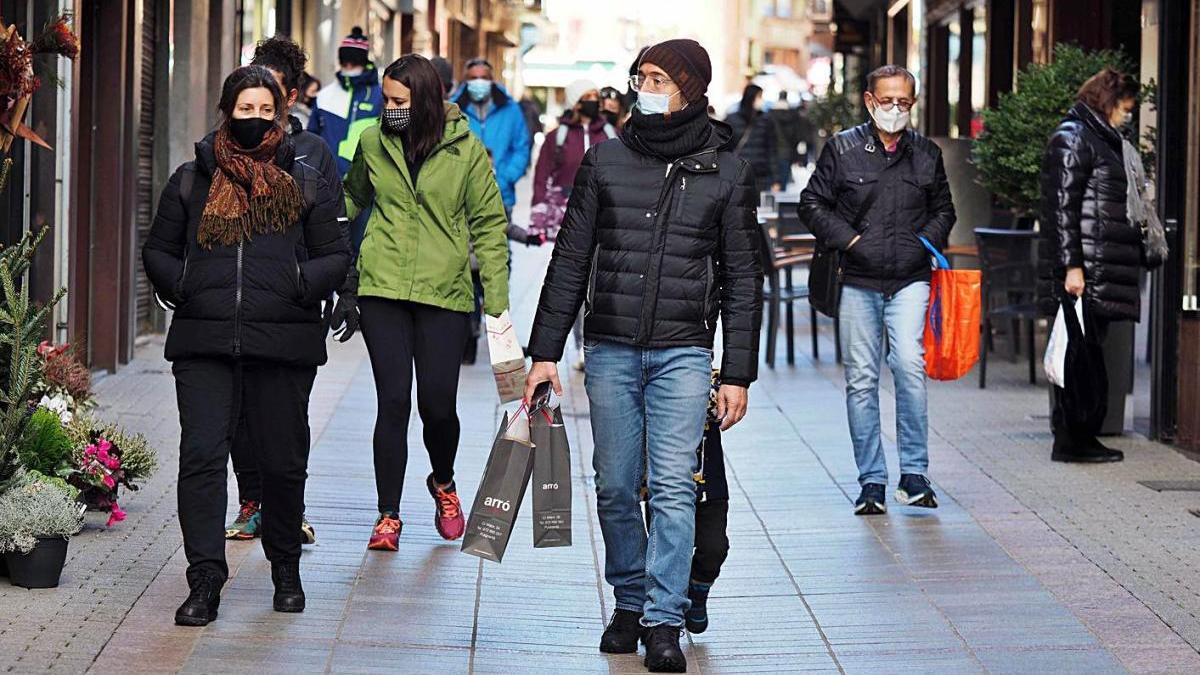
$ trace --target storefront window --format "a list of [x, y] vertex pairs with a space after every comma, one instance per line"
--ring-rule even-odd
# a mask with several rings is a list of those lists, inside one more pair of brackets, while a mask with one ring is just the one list
[[947, 95], [949, 107], [949, 135], [952, 139], [964, 136], [967, 130], [959, 128], [958, 117], [959, 106], [965, 104], [970, 106], [970, 101], [961, 101], [960, 61], [962, 45], [962, 34], [960, 22], [956, 19], [947, 24], [948, 38], [947, 83]]
[[240, 4], [241, 24], [240, 49], [240, 59], [241, 65], [247, 65], [252, 61], [256, 44], [259, 40], [276, 35], [276, 0], [243, 0]]

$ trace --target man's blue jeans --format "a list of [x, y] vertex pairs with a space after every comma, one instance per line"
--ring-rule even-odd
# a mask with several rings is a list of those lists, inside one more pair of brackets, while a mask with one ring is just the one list
[[[617, 608], [645, 613], [642, 624], [682, 626], [690, 603], [687, 594], [694, 541], [696, 488], [693, 475], [698, 468], [697, 448], [701, 440], [709, 397], [712, 351], [698, 347], [647, 349], [611, 342], [586, 341], [586, 390], [590, 403], [598, 513], [606, 549], [605, 578], [613, 588]], [[650, 526], [648, 536], [639, 503], [643, 476], [649, 487]]]
[[850, 432], [861, 485], [872, 483], [887, 485], [888, 477], [882, 441], [878, 389], [885, 330], [888, 349], [887, 360], [895, 382], [898, 454], [901, 474], [926, 474], [928, 465], [928, 416], [923, 336], [930, 290], [929, 282], [918, 282], [907, 286], [893, 296], [847, 285], [843, 289], [839, 313], [845, 368], [847, 408]]

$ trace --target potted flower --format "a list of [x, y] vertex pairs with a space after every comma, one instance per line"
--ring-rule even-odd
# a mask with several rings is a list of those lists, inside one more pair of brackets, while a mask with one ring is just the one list
[[62, 482], [35, 472], [29, 472], [14, 486], [0, 494], [0, 552], [4, 552], [11, 584], [28, 588], [49, 588], [58, 586], [62, 570], [65, 563], [69, 538], [82, 529], [82, 512], [69, 487]]
[[80, 500], [91, 510], [109, 513], [107, 527], [124, 520], [126, 515], [117, 502], [121, 486], [136, 492], [139, 482], [149, 477], [157, 467], [157, 457], [143, 436], [127, 434], [115, 425], [98, 423], [83, 416], [72, 422], [71, 431], [76, 440], [76, 450], [72, 469], [65, 473], [66, 480], [81, 491]]

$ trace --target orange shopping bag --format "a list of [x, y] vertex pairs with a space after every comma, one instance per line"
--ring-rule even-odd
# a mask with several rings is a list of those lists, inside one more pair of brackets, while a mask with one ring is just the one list
[[922, 237], [923, 242], [934, 258], [930, 300], [923, 340], [925, 350], [926, 372], [930, 378], [938, 380], [954, 380], [962, 377], [972, 369], [979, 358], [981, 311], [981, 272], [977, 270], [951, 270], [947, 259]]

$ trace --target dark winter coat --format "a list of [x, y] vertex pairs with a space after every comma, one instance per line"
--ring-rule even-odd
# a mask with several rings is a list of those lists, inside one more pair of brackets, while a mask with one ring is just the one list
[[216, 167], [213, 144], [215, 133], [196, 144], [196, 159], [180, 166], [165, 186], [143, 255], [144, 268], [159, 297], [175, 309], [166, 344], [166, 358], [171, 361], [192, 358], [242, 358], [306, 366], [320, 365], [326, 361], [325, 341], [326, 327], [321, 317], [320, 302], [344, 281], [350, 262], [350, 247], [345, 235], [344, 210], [333, 190], [315, 169], [295, 159], [295, 148], [289, 135], [281, 144], [275, 162], [294, 177], [306, 201], [300, 221], [280, 233], [258, 234], [236, 246], [201, 247], [196, 236]]
[[796, 147], [804, 140], [800, 114], [798, 110], [788, 107], [781, 101], [766, 114], [774, 128], [776, 143], [776, 160], [786, 160], [790, 163], [794, 163], [799, 155]]
[[586, 303], [585, 335], [588, 339], [617, 342], [651, 348], [695, 346], [711, 349], [717, 316], [721, 316], [724, 332], [724, 383], [747, 386], [756, 378], [762, 298], [762, 273], [756, 212], [758, 194], [749, 164], [720, 149], [730, 137], [728, 126], [715, 121], [708, 143], [700, 150], [668, 164], [634, 149], [628, 136], [591, 147], [581, 164], [544, 284], [528, 352], [537, 361], [559, 361], [579, 308]]
[[571, 122], [567, 116], [560, 120], [560, 125], [565, 125], [568, 130], [561, 147], [557, 142], [559, 127], [546, 134], [544, 142], [539, 152], [534, 174], [532, 204], [536, 205], [544, 201], [548, 179], [556, 186], [565, 189], [570, 189], [574, 183], [575, 176], [586, 152], [590, 147], [615, 137], [616, 131], [602, 117], [592, 121], [586, 131], [586, 144], [585, 140], [585, 129], [580, 121]]
[[324, 140], [319, 136], [305, 129], [298, 117], [289, 114], [288, 125], [288, 130], [295, 148], [295, 158], [297, 162], [307, 164], [318, 172], [330, 188], [332, 188], [339, 203], [344, 203], [344, 195], [342, 177], [338, 163]]
[[[756, 112], [750, 121], [740, 112], [734, 112], [725, 119], [733, 131], [729, 147], [735, 150], [738, 156], [751, 164], [759, 188], [765, 190], [778, 181], [777, 176], [776, 148], [777, 142], [774, 124], [766, 114]], [[745, 137], [748, 122], [750, 125], [749, 136]]]
[[[944, 248], [956, 218], [940, 149], [936, 144], [910, 129], [902, 135], [894, 153], [887, 153], [870, 123], [839, 132], [824, 146], [812, 177], [800, 198], [799, 215], [823, 246], [847, 252], [843, 257], [844, 283], [890, 295], [915, 282], [931, 279], [929, 254], [918, 237], [924, 237], [939, 249]], [[880, 193], [856, 229], [852, 225], [854, 218], [874, 186], [881, 181]], [[861, 238], [851, 249], [850, 244], [860, 234]]]
[[1127, 182], [1120, 135], [1097, 113], [1085, 104], [1076, 103], [1051, 137], [1044, 156], [1040, 178], [1042, 197], [1039, 300], [1043, 312], [1050, 316], [1057, 312], [1067, 268], [1083, 267], [1086, 284], [1086, 296], [1092, 299], [1096, 317], [1111, 320], [1138, 320], [1140, 316], [1139, 282], [1142, 268], [1142, 238], [1140, 229], [1127, 218], [1126, 193]]

